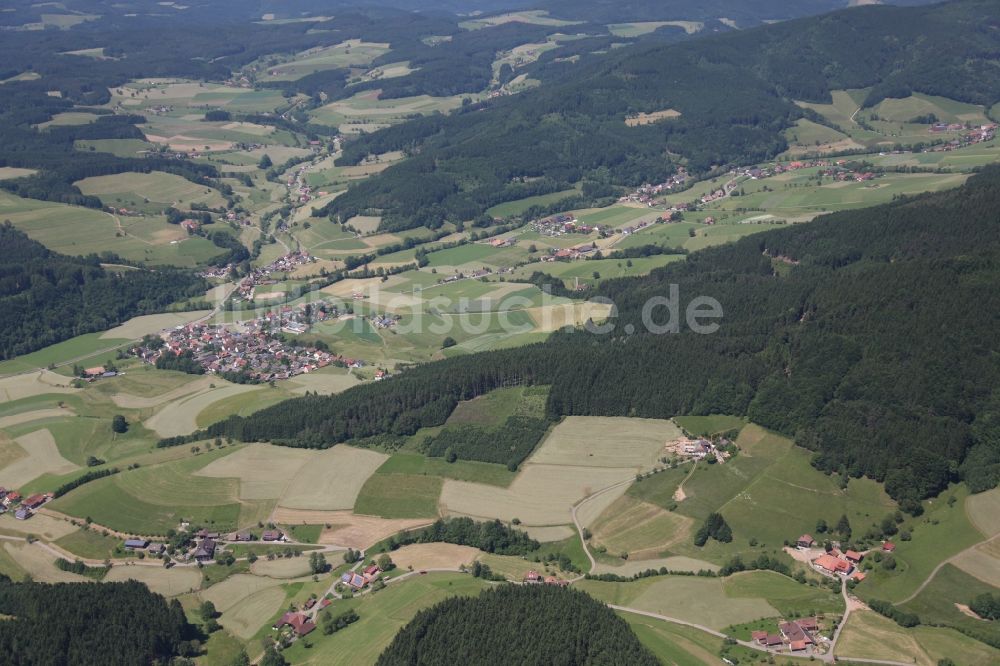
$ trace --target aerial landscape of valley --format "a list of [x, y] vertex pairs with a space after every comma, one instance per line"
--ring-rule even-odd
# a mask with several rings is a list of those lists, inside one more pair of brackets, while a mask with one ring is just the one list
[[0, 664], [80, 665], [793, 664], [984, 666], [1000, 663], [1000, 4], [992, 0], [620, 0], [191, 0], [0, 0]]

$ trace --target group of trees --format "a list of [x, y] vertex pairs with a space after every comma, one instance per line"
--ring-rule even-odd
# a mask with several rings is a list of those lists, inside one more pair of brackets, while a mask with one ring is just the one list
[[626, 622], [605, 605], [582, 592], [564, 587], [544, 585], [503, 585], [486, 591], [476, 597], [452, 597], [418, 613], [397, 635], [376, 662], [380, 666], [417, 663], [504, 664], [628, 664], [638, 666], [652, 666], [660, 661], [641, 644]]
[[0, 647], [6, 663], [25, 666], [71, 664], [102, 666], [166, 663], [177, 657], [190, 657], [197, 654], [199, 634], [187, 621], [184, 611], [176, 600], [168, 602], [160, 595], [152, 593], [144, 584], [132, 581], [121, 583], [76, 583], [46, 584], [30, 582], [14, 583], [5, 577], [0, 577], [0, 611], [6, 618], [0, 625]]
[[731, 542], [733, 537], [731, 529], [721, 514], [717, 513], [711, 513], [705, 520], [701, 527], [697, 531], [694, 538], [694, 544], [699, 547], [704, 546], [710, 537], [722, 543], [727, 543]]
[[427, 438], [424, 443], [424, 452], [431, 457], [445, 457], [448, 462], [453, 462], [458, 459], [505, 464], [513, 471], [527, 458], [548, 430], [551, 422], [543, 418], [535, 418], [515, 415], [508, 417], [502, 425], [493, 428], [471, 425], [461, 425], [444, 428], [436, 436]]
[[969, 608], [980, 617], [989, 620], [1000, 620], [1000, 595], [988, 593], [982, 593], [971, 600], [969, 604]]
[[[731, 245], [699, 252], [644, 277], [604, 281], [595, 291], [618, 306], [612, 331], [600, 336], [583, 330], [557, 333], [544, 343], [454, 358], [411, 368], [384, 382], [357, 387], [333, 396], [308, 396], [213, 425], [209, 435], [317, 447], [387, 433], [409, 436], [421, 427], [442, 426], [457, 402], [511, 385], [551, 385], [546, 410], [550, 419], [573, 414], [665, 418], [678, 414], [737, 413], [790, 436], [815, 453], [814, 464], [822, 470], [883, 481], [887, 491], [909, 512], [919, 511], [919, 499], [935, 494], [961, 477], [976, 491], [994, 486], [1000, 478], [1000, 391], [1000, 369], [984, 343], [995, 334], [988, 317], [969, 317], [970, 312], [1000, 311], [999, 241], [993, 212], [1000, 207], [1000, 169], [987, 169], [958, 190], [905, 199], [879, 207], [830, 215], [811, 222], [754, 235]], [[672, 284], [685, 302], [697, 296], [715, 297], [725, 312], [716, 334], [696, 335], [681, 322], [677, 334], [649, 332], [650, 315], [660, 325], [670, 319], [666, 304], [643, 314], [646, 305], [670, 294]], [[778, 275], [771, 256], [799, 261], [788, 275]]]
[[395, 535], [388, 540], [388, 547], [393, 550], [406, 545], [421, 543], [434, 543], [441, 542], [469, 546], [489, 553], [524, 556], [540, 548], [539, 542], [531, 538], [526, 532], [512, 528], [497, 520], [485, 522], [475, 521], [465, 516], [456, 518], [440, 519], [428, 527]]
[[130, 270], [116, 273], [102, 267], [99, 257], [70, 257], [52, 252], [6, 222], [0, 226], [0, 307], [4, 314], [0, 322], [0, 359], [12, 358], [78, 335], [111, 328], [132, 317], [162, 311], [178, 300], [203, 295], [208, 286], [205, 281], [188, 272], [165, 270]]

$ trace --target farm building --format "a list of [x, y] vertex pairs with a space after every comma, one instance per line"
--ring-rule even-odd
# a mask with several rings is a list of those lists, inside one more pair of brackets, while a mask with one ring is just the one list
[[125, 549], [130, 550], [137, 550], [146, 549], [149, 544], [148, 540], [140, 539], [127, 539], [124, 543]]
[[237, 532], [233, 535], [233, 540], [239, 542], [245, 542], [252, 541], [254, 537], [252, 533], [248, 531], [243, 531]]
[[341, 577], [341, 581], [345, 584], [357, 590], [363, 588], [366, 583], [365, 578], [360, 574], [352, 572], [346, 572]]
[[24, 508], [20, 508], [15, 511], [15, 518], [19, 520], [26, 520], [33, 515], [30, 511]]
[[262, 537], [261, 537], [263, 541], [279, 541], [283, 539], [283, 533], [279, 530], [267, 530], [262, 533]]
[[291, 627], [294, 633], [300, 637], [307, 635], [315, 629], [316, 625], [308, 619], [305, 614], [297, 612], [286, 612], [272, 628], [279, 630], [286, 626]]
[[199, 561], [211, 560], [214, 556], [216, 548], [216, 542], [210, 538], [205, 538], [200, 543], [194, 553], [194, 558]]
[[149, 553], [152, 555], [158, 555], [162, 554], [165, 550], [165, 545], [161, 543], [153, 543], [148, 546], [147, 551]]
[[844, 557], [849, 561], [855, 564], [859, 563], [863, 559], [864, 555], [856, 551], [848, 550], [844, 553]]
[[48, 498], [46, 495], [40, 494], [33, 494], [26, 498], [22, 502], [22, 506], [32, 510], [36, 509], [46, 502]]
[[820, 569], [828, 573], [846, 575], [850, 573], [853, 569], [853, 565], [848, 561], [839, 558], [831, 554], [824, 554], [813, 560], [813, 564]]
[[894, 543], [890, 542], [885, 542], [882, 546], [882, 550], [890, 553], [895, 551], [896, 547]]
[[804, 534], [798, 538], [796, 544], [798, 548], [811, 548], [816, 543], [812, 536], [808, 534]]

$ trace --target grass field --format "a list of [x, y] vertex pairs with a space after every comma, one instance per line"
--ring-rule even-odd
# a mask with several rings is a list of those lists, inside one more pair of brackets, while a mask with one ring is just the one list
[[201, 572], [195, 567], [175, 567], [168, 569], [158, 566], [129, 566], [115, 566], [105, 575], [104, 582], [119, 582], [129, 580], [136, 580], [146, 585], [152, 592], [169, 597], [175, 596], [196, 590], [200, 587], [202, 580]]
[[154, 171], [149, 173], [127, 173], [87, 178], [74, 184], [85, 194], [100, 197], [105, 204], [150, 212], [158, 212], [165, 206], [173, 206], [185, 210], [193, 203], [201, 203], [213, 208], [225, 206], [225, 200], [219, 192], [203, 185], [198, 185], [179, 176], [163, 172]]
[[851, 613], [837, 646], [836, 656], [846, 658], [883, 659], [917, 664], [921, 666], [934, 666], [941, 659], [948, 658], [958, 664], [982, 665], [995, 664], [1000, 657], [1000, 651], [951, 630], [929, 627], [905, 629], [872, 611], [864, 610]]
[[462, 460], [457, 460], [451, 464], [440, 458], [429, 458], [421, 454], [409, 453], [396, 453], [383, 463], [376, 474], [387, 474], [426, 475], [503, 487], [508, 487], [517, 474], [510, 471], [503, 465]]
[[393, 474], [375, 474], [366, 481], [357, 498], [354, 509], [356, 513], [386, 518], [432, 518], [438, 515], [438, 501], [442, 494], [442, 481], [440, 477], [395, 473]]
[[832, 592], [828, 588], [801, 584], [786, 576], [770, 571], [741, 572], [722, 580], [726, 595], [733, 598], [756, 598], [765, 599], [785, 617], [808, 616], [819, 614], [843, 614], [844, 604], [840, 595]]
[[691, 537], [694, 521], [688, 517], [667, 511], [655, 505], [637, 500], [631, 496], [625, 495], [616, 500], [588, 526], [593, 534], [591, 544], [605, 547], [610, 555], [619, 556], [627, 553], [629, 561], [669, 556], [669, 548], [674, 544]]
[[562, 200], [578, 194], [577, 189], [570, 189], [542, 195], [538, 195], [500, 204], [487, 209], [486, 213], [494, 217], [501, 218], [506, 218], [520, 215], [533, 206], [547, 206], [558, 202]]
[[[112, 215], [93, 209], [21, 198], [5, 192], [0, 192], [0, 218], [9, 220], [33, 239], [55, 251], [71, 255], [84, 255], [110, 251], [130, 260], [146, 262], [155, 265], [166, 264], [191, 267], [218, 254], [218, 249], [207, 239], [200, 237], [190, 237], [176, 226], [168, 225], [162, 216], [127, 217], [116, 220]], [[126, 235], [118, 236], [118, 221]], [[172, 245], [171, 241], [180, 239], [184, 240]]]
[[309, 637], [312, 647], [306, 648], [300, 640], [282, 654], [293, 664], [342, 665], [373, 664], [401, 627], [409, 621], [420, 610], [451, 596], [476, 594], [489, 584], [465, 574], [431, 573], [425, 576], [415, 576], [402, 582], [394, 584], [375, 594], [368, 594], [348, 600], [336, 600], [326, 612], [336, 615], [351, 609], [357, 612], [361, 619], [346, 630], [325, 637], [319, 631]]
[[81, 528], [56, 540], [56, 545], [84, 559], [102, 560], [110, 558], [120, 558], [131, 554], [122, 550], [122, 541], [111, 536], [105, 536], [97, 530]]
[[92, 580], [84, 576], [63, 571], [55, 566], [54, 562], [55, 558], [37, 546], [32, 544], [7, 542], [1, 545], [7, 556], [35, 582], [54, 583], [88, 582]]
[[[100, 525], [139, 535], [163, 534], [177, 526], [181, 519], [222, 530], [233, 530], [240, 522], [241, 503], [238, 498], [238, 482], [234, 479], [220, 480], [210, 485], [192, 474], [218, 457], [232, 453], [233, 449], [225, 449], [121, 473], [82, 486], [52, 503], [52, 508], [79, 518], [89, 517]], [[251, 510], [258, 508], [250, 505]]]
[[[911, 595], [941, 561], [981, 541], [983, 537], [971, 524], [963, 506], [968, 491], [961, 484], [942, 494], [940, 499], [925, 501], [925, 513], [906, 526], [912, 534], [911, 540], [898, 542], [894, 557], [898, 566], [891, 573], [880, 568], [873, 569], [867, 580], [857, 588], [857, 594], [863, 598], [876, 598], [899, 602]], [[952, 494], [957, 501], [950, 507], [945, 498]]]
[[993, 641], [1000, 641], [1000, 627], [994, 622], [988, 622], [965, 614], [957, 605], [967, 606], [976, 596], [986, 593], [996, 594], [1000, 591], [998, 587], [971, 575], [951, 564], [945, 564], [919, 595], [903, 605], [904, 609], [917, 614], [925, 624], [941, 625], [959, 628], [975, 636], [983, 637]]
[[308, 557], [298, 556], [289, 558], [279, 557], [273, 560], [259, 559], [251, 565], [251, 572], [255, 575], [281, 579], [287, 579], [300, 577], [311, 573]]
[[7, 464], [0, 470], [0, 485], [9, 488], [20, 488], [43, 474], [63, 475], [79, 469], [76, 465], [62, 456], [50, 431], [46, 429], [40, 429], [21, 436], [15, 440], [0, 444], [0, 453]]
[[628, 468], [636, 471], [651, 468], [664, 452], [665, 443], [679, 437], [680, 431], [672, 421], [664, 420], [631, 418], [570, 416], [566, 418], [552, 430], [530, 459], [532, 464], [561, 465], [578, 465], [611, 468]]
[[780, 615], [778, 611], [762, 598], [728, 596], [721, 579], [684, 576], [663, 576], [627, 583], [607, 583], [595, 581], [583, 581], [578, 584], [580, 589], [605, 602], [639, 609], [703, 625], [720, 630], [728, 626]]

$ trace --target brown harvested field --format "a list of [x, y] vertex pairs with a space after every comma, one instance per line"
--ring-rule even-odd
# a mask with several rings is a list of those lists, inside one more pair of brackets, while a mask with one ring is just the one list
[[296, 376], [286, 382], [292, 392], [299, 394], [310, 391], [322, 394], [332, 394], [341, 392], [358, 384], [361, 380], [356, 376], [348, 371], [336, 368]]
[[623, 495], [604, 511], [589, 527], [593, 533], [592, 542], [596, 545], [604, 545], [611, 554], [629, 553], [629, 560], [652, 559], [659, 556], [673, 545], [690, 537], [694, 520], [688, 517], [673, 513], [654, 505]]
[[996, 541], [978, 546], [959, 555], [952, 563], [966, 573], [995, 587], [1000, 588], [1000, 543]]
[[[443, 513], [468, 516], [481, 519], [497, 519], [508, 521], [518, 518], [526, 525], [564, 525], [571, 521], [571, 506], [581, 499], [599, 490], [634, 477], [635, 470], [579, 466], [526, 464], [508, 488], [445, 479], [441, 495], [440, 504]], [[607, 492], [588, 503], [595, 505], [598, 513], [618, 497], [614, 492]]]
[[111, 569], [104, 578], [104, 582], [119, 582], [129, 580], [134, 580], [145, 584], [152, 592], [171, 597], [197, 590], [201, 586], [202, 578], [200, 571], [195, 567], [175, 567], [168, 569], [158, 566], [132, 565], [134, 566], [116, 566]]
[[212, 377], [200, 377], [159, 395], [147, 396], [140, 396], [127, 393], [118, 393], [111, 396], [112, 400], [120, 407], [128, 409], [145, 409], [155, 407], [201, 391], [207, 390], [212, 382]]
[[0, 402], [8, 402], [38, 395], [61, 393], [67, 394], [81, 391], [73, 388], [69, 384], [71, 379], [47, 370], [41, 370], [36, 373], [17, 375], [0, 379]]
[[[843, 658], [851, 657], [858, 658], [888, 660], [907, 663], [932, 664], [924, 651], [912, 635], [892, 621], [869, 610], [862, 610], [851, 613], [836, 647], [836, 656]], [[919, 655], [919, 660], [913, 656]]]
[[0, 533], [7, 533], [19, 535], [33, 534], [49, 541], [53, 541], [81, 529], [73, 525], [68, 521], [41, 513], [36, 513], [30, 520], [22, 521], [15, 519], [11, 513], [0, 515]]
[[586, 302], [582, 303], [572, 303], [543, 306], [525, 309], [535, 323], [538, 331], [545, 332], [552, 332], [567, 326], [581, 326], [589, 319], [598, 322], [603, 321], [611, 310], [611, 306], [603, 303]]
[[273, 560], [259, 558], [251, 567], [252, 573], [259, 576], [282, 579], [296, 578], [310, 574], [309, 558], [304, 556], [290, 558], [278, 557]]
[[331, 524], [330, 529], [324, 529], [317, 541], [321, 544], [363, 549], [391, 535], [404, 530], [430, 524], [432, 521], [425, 519], [384, 519], [373, 516], [357, 515], [350, 511], [330, 511], [300, 510], [277, 507], [272, 514], [271, 519], [275, 523], [294, 524]]
[[664, 120], [674, 119], [681, 116], [681, 113], [673, 109], [667, 109], [649, 113], [640, 113], [634, 116], [626, 118], [625, 122], [628, 127], [636, 127], [655, 123]]
[[19, 457], [0, 471], [0, 484], [7, 488], [18, 488], [44, 474], [63, 475], [79, 469], [77, 465], [63, 458], [58, 449], [56, 443], [49, 430], [40, 429], [16, 438], [16, 443], [25, 453], [24, 457]]
[[986, 537], [990, 537], [1000, 533], [1000, 487], [988, 491], [969, 496], [966, 500], [966, 511], [973, 525]]
[[3, 548], [20, 567], [26, 571], [34, 581], [46, 583], [87, 582], [92, 580], [80, 575], [60, 570], [55, 565], [53, 556], [38, 545], [32, 545], [25, 543], [4, 543]]
[[363, 485], [389, 456], [378, 452], [341, 445], [323, 451], [314, 452], [311, 460], [300, 469], [279, 501], [280, 506], [296, 509], [319, 510], [345, 510], [353, 507]]
[[[383, 218], [376, 216], [356, 216], [348, 219], [347, 224], [363, 234], [374, 233], [378, 228]], [[354, 167], [357, 169], [372, 169], [381, 166], [381, 170], [389, 165], [373, 165], [370, 167]], [[361, 176], [360, 171], [356, 177]]]
[[519, 529], [526, 532], [532, 538], [542, 543], [560, 541], [572, 537], [576, 532], [572, 526], [565, 525], [559, 526], [519, 526]]
[[0, 429], [44, 419], [76, 416], [70, 408], [50, 408], [25, 412], [4, 417], [0, 417]]
[[416, 570], [441, 568], [446, 569], [457, 569], [463, 564], [468, 565], [481, 556], [482, 552], [473, 547], [442, 543], [430, 543], [428, 544], [416, 544], [403, 547], [390, 553], [393, 562], [401, 569], [412, 569]]
[[276, 499], [282, 496], [297, 473], [315, 457], [315, 452], [309, 450], [275, 446], [267, 444], [251, 444], [227, 456], [215, 460], [194, 474], [197, 476], [220, 478], [235, 478], [239, 480], [239, 499]]
[[101, 339], [118, 339], [131, 340], [140, 338], [145, 335], [156, 333], [164, 329], [186, 324], [210, 314], [210, 310], [176, 313], [165, 313], [135, 317], [114, 328], [108, 330], [101, 334]]
[[196, 419], [199, 413], [214, 403], [233, 396], [254, 391], [262, 390], [263, 386], [244, 384], [231, 384], [215, 377], [216, 388], [211, 388], [193, 395], [182, 400], [171, 402], [153, 416], [145, 421], [144, 425], [162, 437], [167, 437], [185, 435], [195, 432], [198, 428]]
[[612, 468], [626, 468], [636, 471], [652, 467], [663, 454], [666, 443], [680, 437], [681, 431], [672, 421], [666, 420], [617, 417], [596, 417], [570, 416], [563, 420], [548, 436], [528, 461], [533, 464], [570, 465]]

